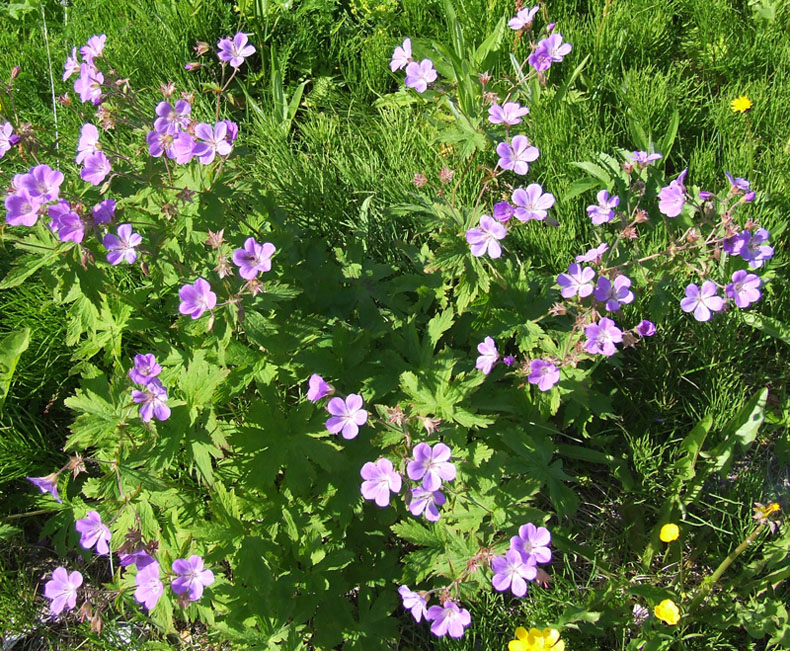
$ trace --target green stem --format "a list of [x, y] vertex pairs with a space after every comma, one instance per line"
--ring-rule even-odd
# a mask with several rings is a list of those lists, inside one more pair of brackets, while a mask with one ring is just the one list
[[694, 613], [697, 608], [703, 601], [712, 588], [718, 581], [724, 573], [740, 554], [751, 544], [755, 541], [765, 528], [765, 524], [760, 524], [744, 541], [727, 556], [710, 576], [705, 578], [688, 608], [688, 612]]

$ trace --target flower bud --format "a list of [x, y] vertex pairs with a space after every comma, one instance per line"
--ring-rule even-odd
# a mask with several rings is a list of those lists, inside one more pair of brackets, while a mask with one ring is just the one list
[[12, 68], [10, 77], [12, 81], [13, 80], [16, 79], [19, 75], [20, 71], [20, 67], [21, 66], [17, 65]]
[[413, 182], [414, 186], [418, 188], [425, 186], [427, 183], [427, 178], [425, 174], [421, 173], [414, 174]]
[[197, 56], [201, 56], [209, 51], [210, 47], [208, 43], [201, 41], [197, 41], [193, 49]]
[[452, 181], [454, 173], [454, 171], [445, 166], [439, 173], [439, 177], [442, 184], [448, 183]]
[[165, 98], [165, 99], [169, 99], [175, 91], [175, 82], [169, 82], [167, 83], [162, 83], [160, 86], [160, 91]]
[[198, 70], [201, 66], [202, 65], [198, 62], [190, 62], [186, 64], [185, 64], [184, 68], [185, 70], [190, 72]]

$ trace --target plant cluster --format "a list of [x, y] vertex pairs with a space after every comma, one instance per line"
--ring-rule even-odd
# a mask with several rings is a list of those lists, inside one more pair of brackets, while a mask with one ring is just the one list
[[[63, 506], [44, 528], [62, 554], [78, 545], [109, 561], [108, 581], [88, 583], [80, 571], [58, 566], [43, 587], [54, 617], [74, 608], [98, 630], [108, 609], [142, 608], [166, 633], [174, 630], [174, 609], [244, 643], [364, 647], [394, 637], [397, 597], [416, 622], [428, 621], [433, 636], [461, 638], [473, 623], [467, 605], [488, 589], [520, 598], [549, 587], [558, 553], [583, 555], [563, 521], [580, 503], [560, 457], [568, 455], [607, 466], [627, 485], [627, 464], [587, 447], [561, 445], [558, 434], [566, 427], [581, 432], [612, 411], [600, 365], [657, 333], [662, 311], [638, 314], [636, 297], [693, 278], [673, 305], [705, 322], [730, 306], [747, 310], [760, 300], [763, 281], [756, 273], [774, 256], [767, 231], [749, 217], [749, 206], [761, 198], [747, 180], [726, 174], [729, 187], [717, 193], [686, 186], [687, 169], [669, 182], [658, 166], [675, 139], [672, 132], [658, 145], [578, 164], [588, 175], [569, 194], [598, 190], [587, 212], [602, 240], [555, 278], [534, 274], [530, 260], [517, 261], [504, 242], [528, 228], [552, 228], [555, 196], [536, 182], [520, 186], [540, 156], [540, 143], [529, 140], [531, 109], [540, 102], [558, 102], [582, 72], [586, 59], [558, 86], [551, 79], [572, 49], [538, 5], [503, 18], [480, 46], [469, 45], [448, 2], [452, 46], [405, 40], [392, 52], [390, 71], [405, 71], [403, 96], [424, 106], [438, 126], [441, 141], [457, 150], [459, 169], [444, 166], [435, 183], [417, 171], [413, 203], [391, 208], [422, 219], [419, 236], [403, 243], [403, 268], [370, 262], [356, 246], [328, 251], [323, 242], [305, 237], [239, 167], [245, 138], [223, 98], [256, 49], [243, 32], [217, 42], [218, 75], [204, 42], [186, 69], [206, 76], [207, 103], [164, 82], [156, 104], [105, 65], [105, 35], [94, 36], [66, 59], [63, 81], [75, 74], [80, 107], [67, 94], [60, 103], [83, 112], [95, 106], [95, 120], [82, 124], [74, 164], [63, 162], [16, 115], [0, 127], [0, 157], [24, 172], [5, 174], [7, 238], [22, 252], [0, 287], [16, 287], [37, 273], [70, 313], [70, 342], [77, 346], [82, 387], [65, 402], [76, 414], [66, 448], [73, 454], [58, 472], [29, 480]], [[734, 557], [695, 586], [683, 610], [683, 579], [671, 587], [614, 584], [595, 596], [596, 604], [572, 605], [544, 628], [517, 628], [510, 650], [563, 649], [559, 628], [634, 621], [633, 646], [673, 644], [675, 627], [700, 606]], [[706, 464], [694, 471], [711, 420], [701, 422], [684, 442], [677, 483], [643, 561], [649, 565], [661, 540], [670, 545], [681, 533], [672, 520], [699, 496], [704, 479], [726, 468], [736, 443], [753, 440], [767, 396], [762, 392], [747, 408]], [[521, 62], [511, 53], [513, 76], [496, 79], [486, 71], [510, 38], [530, 49]], [[775, 529], [779, 506], [762, 509], [748, 541]], [[473, 206], [458, 200], [460, 184], [472, 182], [479, 191]], [[645, 253], [641, 243], [662, 236], [670, 243], [659, 253]], [[231, 197], [246, 207], [243, 213], [229, 211]]]

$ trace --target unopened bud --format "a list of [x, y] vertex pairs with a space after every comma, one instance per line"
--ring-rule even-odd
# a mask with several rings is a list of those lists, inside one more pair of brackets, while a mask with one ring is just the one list
[[220, 279], [233, 275], [233, 270], [229, 260], [226, 255], [220, 255], [218, 258], [218, 265], [213, 269], [217, 272]]
[[198, 62], [190, 62], [186, 64], [185, 64], [184, 68], [185, 70], [190, 72], [198, 70], [201, 66], [202, 65]]
[[20, 71], [20, 67], [21, 66], [17, 65], [12, 68], [10, 77], [12, 81], [13, 80], [16, 79], [19, 75]]
[[165, 98], [165, 99], [169, 99], [175, 91], [175, 82], [169, 82], [167, 83], [162, 83], [160, 86], [160, 91]]
[[479, 80], [482, 86], [485, 86], [491, 81], [492, 77], [487, 70], [486, 72], [482, 73], [479, 74]]
[[201, 56], [209, 51], [210, 47], [208, 43], [201, 41], [197, 41], [195, 46], [193, 48], [197, 56]]
[[224, 229], [221, 229], [217, 232], [212, 232], [210, 229], [208, 232], [208, 238], [205, 243], [205, 244], [214, 249], [219, 249], [224, 241], [223, 237]]
[[628, 225], [623, 231], [623, 237], [632, 240], [638, 238], [638, 233], [636, 227]]
[[630, 175], [633, 171], [634, 170], [634, 166], [633, 162], [627, 161], [623, 163], [622, 168], [626, 173]]

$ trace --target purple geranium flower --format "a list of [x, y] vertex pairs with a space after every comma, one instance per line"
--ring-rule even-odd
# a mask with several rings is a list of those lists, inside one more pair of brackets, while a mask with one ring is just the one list
[[731, 174], [725, 171], [725, 175], [729, 182], [731, 187], [730, 192], [734, 194], [749, 192], [750, 188], [750, 182], [743, 178], [739, 177], [733, 178]]
[[97, 151], [87, 156], [84, 160], [84, 165], [80, 172], [80, 176], [83, 180], [88, 182], [95, 186], [100, 185], [111, 171], [111, 165], [109, 160], [102, 151]]
[[112, 535], [107, 525], [103, 524], [99, 513], [95, 511], [89, 511], [85, 517], [76, 521], [75, 526], [76, 530], [81, 534], [80, 545], [87, 550], [96, 547], [96, 552], [100, 555], [106, 555], [110, 553], [109, 545]]
[[51, 205], [47, 211], [51, 220], [49, 225], [51, 230], [57, 234], [59, 240], [64, 242], [68, 241], [72, 241], [76, 243], [81, 243], [84, 238], [85, 232], [85, 225], [80, 217], [76, 212], [72, 211], [70, 204], [64, 200], [60, 200], [55, 204]]
[[119, 555], [121, 567], [126, 567], [133, 564], [139, 570], [157, 561], [143, 548], [139, 548], [134, 551], [127, 554], [120, 553]]
[[762, 267], [765, 261], [773, 257], [774, 253], [774, 248], [767, 244], [771, 234], [764, 228], [760, 228], [747, 238], [744, 238], [744, 242], [738, 254], [749, 263], [750, 269], [756, 269]]
[[244, 247], [235, 250], [232, 257], [233, 261], [239, 268], [239, 275], [246, 280], [250, 280], [256, 277], [259, 272], [267, 272], [271, 270], [271, 256], [275, 253], [276, 249], [274, 245], [268, 242], [259, 244], [252, 236], [245, 241]]
[[624, 275], [619, 275], [612, 281], [603, 276], [599, 276], [595, 293], [595, 298], [599, 301], [604, 302], [605, 306], [608, 311], [618, 311], [621, 305], [630, 304], [634, 299], [634, 294], [630, 289], [631, 279]]
[[189, 124], [192, 107], [186, 100], [181, 99], [177, 101], [174, 109], [168, 102], [164, 101], [160, 102], [156, 107], [155, 112], [158, 117], [154, 121], [154, 129], [160, 133], [168, 133], [175, 136], [179, 131], [187, 128]]
[[724, 252], [730, 255], [741, 255], [743, 248], [751, 239], [751, 234], [747, 231], [743, 231], [735, 235], [724, 239], [722, 243]]
[[551, 562], [551, 552], [549, 548], [551, 537], [550, 532], [544, 527], [536, 527], [533, 523], [528, 523], [519, 527], [519, 535], [511, 538], [511, 548], [519, 553], [524, 563], [530, 564], [547, 563]]
[[327, 410], [332, 416], [326, 422], [326, 427], [329, 432], [333, 434], [342, 433], [343, 438], [349, 440], [357, 437], [359, 430], [359, 426], [363, 425], [367, 422], [368, 412], [362, 408], [363, 404], [363, 400], [360, 395], [351, 393], [344, 399], [337, 397], [331, 399], [327, 406]]
[[608, 244], [604, 242], [600, 244], [596, 247], [589, 250], [583, 255], [576, 256], [576, 262], [599, 262], [605, 252], [609, 250]]
[[656, 153], [648, 154], [648, 152], [642, 151], [634, 151], [633, 153], [628, 155], [627, 158], [636, 164], [638, 167], [643, 168], [655, 161], [662, 158], [662, 154]]
[[68, 610], [76, 607], [76, 601], [77, 591], [83, 582], [83, 578], [80, 572], [75, 571], [70, 573], [63, 567], [58, 567], [53, 571], [52, 578], [44, 585], [44, 594], [46, 598], [51, 600], [50, 611], [53, 616], [59, 616], [64, 609]]
[[544, 193], [541, 185], [537, 183], [529, 184], [526, 189], [519, 188], [514, 191], [512, 196], [512, 200], [516, 207], [515, 212], [515, 217], [521, 221], [526, 222], [530, 220], [544, 220], [547, 215], [547, 211], [555, 204], [555, 198], [553, 194], [549, 193]]
[[412, 56], [411, 42], [410, 38], [406, 38], [403, 42], [401, 46], [397, 46], [394, 50], [390, 64], [391, 71], [394, 72], [407, 66], [411, 60]]
[[394, 470], [392, 462], [388, 459], [382, 458], [375, 462], [368, 462], [364, 464], [360, 472], [361, 477], [365, 480], [361, 486], [361, 493], [365, 500], [374, 500], [379, 507], [385, 507], [389, 505], [390, 499], [390, 492], [399, 494], [402, 484], [402, 479], [400, 474]]
[[600, 319], [598, 323], [590, 324], [586, 326], [585, 333], [587, 340], [585, 344], [585, 349], [591, 354], [602, 354], [608, 357], [614, 355], [616, 351], [616, 343], [622, 342], [622, 332], [611, 319], [605, 317]]
[[487, 215], [482, 215], [478, 227], [467, 230], [465, 237], [467, 242], [470, 246], [472, 255], [476, 257], [481, 257], [487, 253], [492, 258], [497, 258], [501, 256], [502, 250], [498, 240], [503, 240], [507, 233], [506, 228], [499, 222]]
[[178, 559], [173, 562], [172, 567], [173, 572], [179, 575], [172, 581], [171, 586], [174, 592], [179, 595], [187, 593], [189, 601], [196, 601], [200, 599], [202, 595], [204, 587], [211, 585], [214, 581], [214, 576], [211, 570], [204, 569], [203, 559], [197, 555], [192, 555], [187, 559]]
[[412, 591], [405, 585], [399, 587], [398, 591], [402, 598], [403, 607], [410, 611], [416, 622], [420, 622], [423, 617], [427, 617], [427, 603], [425, 597], [418, 593]]
[[25, 478], [40, 489], [41, 493], [50, 493], [58, 503], [62, 503], [62, 501], [58, 494], [58, 486], [57, 488], [58, 476], [57, 472], [49, 475], [41, 477], [27, 477]]
[[219, 49], [217, 55], [219, 60], [228, 63], [234, 68], [239, 68], [246, 58], [255, 53], [256, 48], [248, 43], [248, 38], [246, 34], [239, 32], [234, 35], [232, 40], [228, 37], [219, 40], [217, 45]]
[[116, 265], [123, 261], [132, 264], [136, 262], [138, 254], [135, 247], [139, 246], [142, 241], [142, 236], [132, 231], [132, 226], [129, 224], [120, 224], [117, 229], [117, 236], [110, 233], [106, 234], [103, 239], [103, 247], [109, 251], [107, 255], [107, 260], [111, 265]]
[[717, 289], [716, 284], [711, 281], [705, 281], [700, 288], [695, 284], [690, 284], [686, 287], [685, 294], [685, 298], [681, 300], [681, 309], [685, 312], [694, 312], [694, 318], [698, 321], [709, 321], [713, 313], [722, 310], [724, 306], [724, 299], [716, 295]]
[[149, 611], [154, 608], [164, 589], [163, 585], [159, 577], [160, 573], [160, 567], [158, 562], [154, 562], [146, 565], [140, 570], [139, 566], [135, 579], [137, 587], [134, 593], [135, 600], [144, 606]]
[[[222, 156], [226, 156], [230, 154], [233, 148], [230, 142], [226, 138], [227, 130], [227, 126], [224, 120], [216, 123], [213, 129], [209, 124], [202, 122], [196, 125], [195, 130], [196, 137], [202, 141], [195, 147], [194, 155], [197, 156], [202, 164], [207, 165], [213, 162], [216, 155]], [[199, 151], [196, 147], [200, 147]]]
[[96, 225], [111, 222], [114, 217], [116, 208], [116, 202], [111, 199], [106, 199], [95, 205], [92, 210], [93, 223]]
[[15, 145], [19, 142], [19, 137], [13, 133], [13, 127], [9, 122], [5, 122], [0, 129], [0, 159]]
[[446, 502], [446, 498], [442, 492], [438, 491], [430, 491], [420, 486], [411, 490], [411, 499], [409, 505], [410, 512], [416, 517], [419, 517], [422, 513], [428, 521], [435, 522], [439, 520], [440, 516], [437, 506], [441, 506]]
[[529, 108], [521, 106], [518, 102], [508, 102], [501, 106], [495, 103], [489, 109], [489, 122], [493, 124], [505, 124], [511, 126], [521, 123], [521, 118], [529, 113]]
[[29, 173], [18, 176], [18, 186], [16, 177], [14, 185], [19, 190], [24, 190], [28, 193], [30, 197], [37, 198], [43, 202], [48, 202], [58, 200], [60, 186], [64, 179], [64, 175], [59, 171], [51, 169], [47, 164], [40, 164], [29, 170]]
[[74, 91], [79, 94], [81, 102], [84, 103], [89, 101], [95, 105], [100, 104], [102, 100], [101, 95], [101, 87], [104, 81], [104, 77], [102, 73], [87, 63], [83, 63], [80, 67], [80, 76], [74, 83]]
[[5, 199], [4, 204], [7, 212], [6, 216], [6, 220], [9, 225], [14, 226], [22, 225], [30, 227], [34, 226], [38, 218], [39, 212], [43, 202], [39, 197], [32, 197], [26, 190], [20, 190], [15, 193], [9, 194]]
[[73, 46], [71, 55], [67, 57], [64, 66], [64, 71], [62, 77], [62, 81], [65, 81], [74, 74], [79, 72], [80, 68], [80, 63], [77, 54], [77, 48]]
[[500, 158], [498, 162], [499, 166], [505, 170], [512, 170], [515, 174], [522, 175], [528, 174], [529, 164], [539, 157], [539, 151], [537, 147], [531, 145], [527, 137], [522, 135], [517, 135], [512, 138], [512, 143], [502, 142], [497, 145], [496, 151]]
[[653, 336], [655, 334], [656, 330], [655, 324], [648, 320], [643, 320], [636, 326], [636, 330], [639, 335], [643, 337]]
[[590, 267], [582, 267], [576, 263], [570, 263], [567, 273], [558, 274], [557, 281], [561, 288], [561, 295], [565, 298], [570, 298], [577, 295], [582, 299], [593, 293], [593, 281], [595, 277], [595, 271]]
[[676, 179], [670, 182], [669, 186], [662, 188], [658, 195], [660, 212], [668, 217], [677, 217], [681, 212], [686, 200], [684, 183], [688, 170], [686, 168]]
[[757, 275], [748, 273], [744, 270], [738, 270], [732, 274], [732, 282], [725, 287], [725, 294], [734, 301], [737, 307], [742, 308], [747, 308], [752, 304], [760, 300], [761, 296], [760, 288], [761, 284], [761, 280]]
[[75, 161], [78, 164], [82, 164], [88, 156], [98, 152], [97, 146], [99, 138], [99, 132], [95, 125], [87, 123], [82, 126], [77, 148], [77, 155]]
[[422, 480], [422, 487], [429, 491], [438, 491], [443, 481], [453, 481], [456, 477], [456, 468], [449, 460], [451, 456], [451, 450], [445, 443], [437, 443], [433, 448], [424, 441], [415, 446], [413, 453], [414, 459], [407, 464], [407, 474], [412, 481]]
[[170, 150], [166, 152], [168, 156], [175, 160], [177, 164], [185, 164], [191, 161], [194, 156], [199, 156], [203, 154], [207, 151], [208, 146], [202, 143], [196, 143], [192, 136], [186, 132], [182, 131], [173, 137], [172, 144]]
[[165, 152], [169, 158], [173, 158], [172, 149], [174, 136], [168, 133], [162, 133], [155, 130], [147, 134], [146, 139], [150, 155], [154, 157], [159, 157]]
[[525, 562], [520, 552], [515, 549], [510, 548], [504, 557], [500, 556], [496, 557], [492, 560], [492, 569], [494, 573], [492, 584], [495, 589], [501, 592], [511, 589], [514, 595], [522, 598], [527, 592], [527, 582], [535, 579], [537, 575], [537, 568], [534, 558], [530, 557], [530, 562]]
[[80, 48], [80, 52], [86, 63], [93, 65], [94, 58], [100, 58], [103, 53], [107, 38], [105, 34], [95, 35], [89, 38], [86, 45]]
[[207, 310], [212, 310], [216, 305], [217, 299], [216, 294], [212, 291], [209, 283], [204, 278], [198, 278], [193, 285], [184, 285], [179, 291], [179, 297], [181, 301], [179, 308], [180, 313], [186, 315], [190, 315], [192, 319], [197, 319]]
[[427, 85], [437, 79], [437, 72], [434, 68], [431, 60], [426, 58], [419, 63], [411, 60], [406, 67], [406, 72], [405, 85], [416, 90], [419, 93], [425, 92]]
[[146, 385], [159, 375], [162, 369], [161, 365], [157, 362], [154, 354], [137, 354], [134, 358], [134, 366], [129, 371], [129, 376], [132, 381], [137, 384]]
[[170, 417], [171, 413], [170, 407], [166, 403], [168, 396], [166, 389], [158, 378], [155, 378], [147, 383], [142, 391], [134, 389], [132, 391], [132, 397], [134, 402], [141, 405], [139, 412], [141, 419], [146, 423], [150, 422], [153, 416], [160, 421], [165, 421]]
[[309, 379], [307, 397], [311, 402], [315, 403], [319, 400], [332, 392], [333, 390], [332, 386], [325, 382], [321, 376], [313, 373]]
[[432, 621], [431, 632], [438, 637], [442, 637], [449, 633], [450, 637], [455, 638], [459, 638], [463, 636], [465, 627], [469, 626], [471, 622], [471, 617], [468, 610], [459, 608], [456, 604], [451, 601], [446, 601], [443, 606], [431, 606], [428, 610], [426, 617], [427, 621]]
[[529, 384], [537, 384], [540, 391], [549, 391], [560, 379], [560, 370], [554, 364], [541, 359], [536, 359], [531, 361], [530, 366], [530, 373], [528, 377]]
[[531, 8], [524, 8], [518, 11], [515, 17], [511, 18], [507, 25], [514, 30], [520, 30], [532, 24], [534, 17], [540, 9], [540, 5], [537, 5]]
[[615, 208], [619, 205], [620, 199], [618, 195], [610, 196], [607, 190], [604, 189], [598, 192], [597, 197], [598, 205], [588, 205], [587, 210], [588, 216], [591, 217], [593, 225], [600, 225], [611, 221], [615, 216]]
[[566, 55], [570, 53], [572, 46], [570, 43], [563, 43], [562, 36], [560, 33], [554, 33], [539, 42], [536, 48], [528, 58], [528, 63], [537, 71], [544, 71], [550, 68], [551, 64], [561, 62]]
[[486, 376], [490, 373], [499, 356], [494, 339], [487, 335], [482, 343], [478, 344], [477, 349], [480, 354], [476, 361], [475, 368], [481, 370]]
[[234, 144], [238, 136], [238, 126], [236, 123], [229, 120], [221, 120], [226, 126], [226, 140], [232, 145]]
[[504, 223], [510, 220], [515, 215], [515, 208], [511, 204], [506, 201], [497, 202], [493, 207], [493, 217], [497, 220]]

